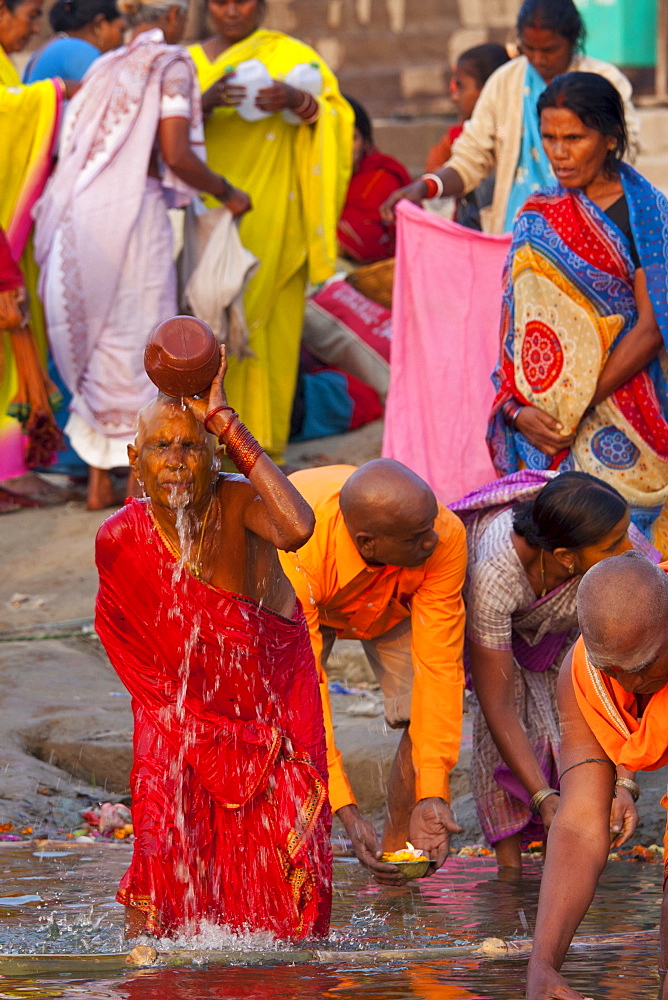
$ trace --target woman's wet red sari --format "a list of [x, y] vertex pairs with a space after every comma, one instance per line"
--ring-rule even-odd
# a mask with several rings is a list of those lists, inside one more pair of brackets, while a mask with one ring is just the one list
[[211, 587], [181, 569], [155, 529], [144, 501], [132, 500], [103, 524], [97, 538], [96, 558], [100, 577], [95, 626], [111, 661], [131, 695], [135, 721], [132, 813], [136, 837], [132, 863], [119, 888], [118, 901], [147, 913], [147, 932], [195, 934], [204, 920], [236, 930], [266, 930], [283, 939], [327, 934], [331, 901], [330, 809], [327, 800], [325, 740], [321, 703], [308, 631], [300, 606], [289, 620], [247, 598]]

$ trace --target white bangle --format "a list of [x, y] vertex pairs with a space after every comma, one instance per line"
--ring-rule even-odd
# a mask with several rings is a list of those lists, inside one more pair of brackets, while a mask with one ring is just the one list
[[443, 182], [439, 175], [434, 173], [426, 173], [421, 176], [420, 180], [426, 181], [430, 180], [435, 182], [437, 186], [437, 192], [434, 198], [440, 199], [443, 195], [444, 187]]

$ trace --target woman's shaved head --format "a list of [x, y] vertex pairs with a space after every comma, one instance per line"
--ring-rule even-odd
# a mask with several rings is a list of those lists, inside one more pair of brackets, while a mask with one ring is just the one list
[[602, 667], [609, 666], [630, 669], [652, 658], [660, 647], [668, 644], [668, 573], [637, 552], [631, 551], [600, 562], [586, 573], [579, 587], [577, 599], [578, 616], [584, 642], [593, 665]]

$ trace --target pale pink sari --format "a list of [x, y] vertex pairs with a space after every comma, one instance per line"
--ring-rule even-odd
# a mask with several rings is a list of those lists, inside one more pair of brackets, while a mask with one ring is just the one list
[[161, 117], [188, 117], [191, 123], [191, 145], [203, 152], [200, 97], [192, 65], [184, 48], [167, 45], [158, 29], [140, 33], [131, 44], [97, 59], [70, 105], [63, 132], [58, 167], [36, 208], [35, 255], [41, 268], [40, 289], [45, 306], [53, 357], [73, 397], [68, 431], [74, 448], [88, 464], [102, 469], [127, 464], [126, 447], [133, 437], [137, 411], [156, 392], [143, 370], [143, 349], [153, 327], [177, 311], [171, 229], [166, 208], [187, 205], [194, 193], [165, 168], [159, 179], [146, 176]]

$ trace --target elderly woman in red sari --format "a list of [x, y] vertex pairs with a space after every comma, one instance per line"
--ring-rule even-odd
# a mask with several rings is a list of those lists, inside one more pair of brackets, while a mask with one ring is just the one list
[[130, 44], [100, 57], [91, 67], [80, 90], [71, 103], [61, 141], [57, 168], [36, 210], [36, 254], [54, 361], [72, 396], [67, 432], [74, 450], [89, 466], [88, 507], [96, 510], [114, 503], [109, 470], [127, 464], [127, 446], [133, 439], [137, 412], [155, 391], [142, 366], [144, 347], [154, 326], [176, 313], [176, 278], [172, 255], [172, 232], [166, 208], [186, 205], [198, 190], [206, 191], [237, 215], [249, 209], [249, 197], [204, 164], [200, 97], [191, 60], [178, 42], [184, 31], [188, 0], [119, 0], [119, 10], [125, 15], [133, 34]]
[[543, 143], [559, 185], [528, 198], [516, 221], [511, 250], [505, 270], [500, 362], [494, 377], [497, 389], [487, 439], [496, 469], [502, 475], [524, 466], [536, 469], [578, 469], [590, 473], [615, 486], [629, 503], [632, 520], [665, 555], [668, 545], [664, 506], [668, 493], [668, 388], [664, 372], [668, 334], [668, 275], [665, 264], [668, 247], [668, 200], [632, 168], [620, 161], [626, 145], [623, 105], [617, 91], [604, 77], [588, 73], [571, 73], [555, 78], [538, 101]]
[[[131, 695], [135, 726], [132, 784], [135, 839], [133, 858], [116, 897], [126, 906], [126, 935], [195, 934], [208, 922], [238, 933], [264, 931], [282, 939], [326, 935], [331, 904], [331, 845], [323, 713], [308, 627], [299, 601], [278, 560], [277, 548], [293, 551], [308, 541], [315, 522], [309, 505], [269, 459], [227, 403], [223, 382], [226, 366], [223, 349], [219, 372], [206, 399], [187, 398], [189, 410], [178, 400], [159, 395], [142, 409], [129, 459], [146, 492], [107, 519], [97, 535], [96, 560], [100, 578], [95, 626], [113, 665]], [[221, 445], [240, 474], [221, 475], [216, 445]]]

